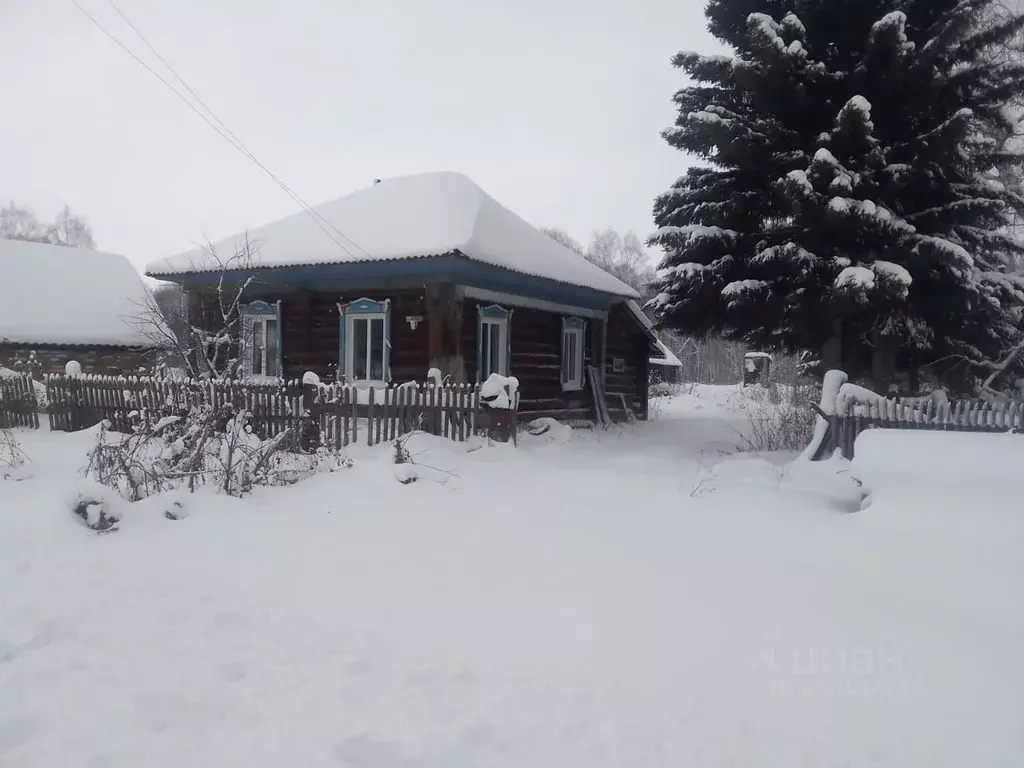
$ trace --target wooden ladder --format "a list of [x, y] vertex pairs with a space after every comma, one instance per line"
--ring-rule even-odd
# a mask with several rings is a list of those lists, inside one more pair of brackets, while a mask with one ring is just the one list
[[587, 368], [587, 372], [595, 407], [596, 420], [602, 426], [608, 426], [611, 422], [603, 382], [596, 366], [590, 365]]

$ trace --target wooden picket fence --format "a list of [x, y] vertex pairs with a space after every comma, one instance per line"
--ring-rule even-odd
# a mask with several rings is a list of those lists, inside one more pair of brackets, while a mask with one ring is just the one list
[[827, 416], [829, 423], [828, 437], [822, 443], [815, 455], [816, 459], [831, 456], [838, 448], [847, 459], [853, 459], [855, 439], [864, 430], [876, 428], [914, 430], [1002, 433], [1013, 431], [1024, 432], [1024, 402], [995, 403], [977, 400], [962, 400], [938, 404], [931, 400], [907, 399], [881, 399], [869, 405], [848, 400], [834, 415]]
[[33, 380], [30, 375], [18, 375], [16, 376], [0, 376], [0, 428], [22, 427], [39, 429], [39, 418]]
[[481, 410], [478, 385], [451, 385], [443, 387], [412, 383], [368, 390], [344, 385], [304, 385], [298, 381], [279, 383], [158, 379], [149, 377], [62, 376], [47, 376], [48, 414], [52, 430], [78, 431], [108, 419], [113, 430], [128, 431], [144, 409], [152, 418], [188, 414], [193, 407], [209, 405], [219, 409], [227, 405], [251, 413], [250, 425], [260, 437], [269, 437], [289, 429], [307, 446], [315, 444], [338, 449], [361, 440], [371, 446], [393, 439], [415, 429], [461, 441], [488, 427], [488, 420]]

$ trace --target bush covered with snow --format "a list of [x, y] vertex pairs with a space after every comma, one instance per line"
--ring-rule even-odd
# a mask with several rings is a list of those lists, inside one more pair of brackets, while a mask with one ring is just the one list
[[136, 501], [170, 490], [182, 489], [191, 492], [202, 486], [211, 486], [223, 493], [234, 496], [244, 495], [259, 485], [285, 485], [295, 483], [320, 471], [331, 471], [351, 465], [345, 456], [320, 448], [307, 453], [294, 453], [283, 450], [291, 430], [286, 430], [263, 440], [251, 427], [251, 415], [228, 404], [218, 407], [204, 404], [192, 407], [185, 416], [167, 416], [154, 421], [144, 409], [135, 413], [131, 433], [112, 432], [106, 422], [96, 426], [96, 441], [82, 474], [130, 501]]
[[21, 448], [14, 433], [10, 429], [0, 428], [0, 479], [20, 479], [25, 475], [24, 467], [28, 458]]

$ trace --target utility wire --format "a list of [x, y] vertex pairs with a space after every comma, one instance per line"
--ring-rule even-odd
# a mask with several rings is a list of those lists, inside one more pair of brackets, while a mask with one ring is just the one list
[[255, 164], [295, 201], [339, 248], [353, 258], [357, 258], [353, 252], [332, 235], [325, 225], [329, 226], [350, 243], [368, 256], [368, 252], [356, 244], [336, 227], [317, 212], [258, 160], [211, 110], [160, 55], [112, 1], [108, 0], [157, 57], [174, 75], [213, 118], [213, 120], [200, 110], [159, 73], [137, 55], [108, 30], [76, 0], [69, 1], [106, 36], [156, 78], [226, 141]]
[[[263, 166], [241, 140], [213, 111], [145, 36], [118, 6], [114, 0], [107, 0], [109, 4], [154, 55], [189, 93], [195, 100], [237, 145], [246, 154], [261, 167]], [[310, 213], [318, 218], [354, 247], [369, 257], [369, 253], [307, 203], [277, 177], [273, 177], [275, 181]]]

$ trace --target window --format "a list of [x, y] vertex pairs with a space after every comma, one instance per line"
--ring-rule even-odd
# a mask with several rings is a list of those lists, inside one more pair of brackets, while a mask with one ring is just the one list
[[271, 377], [276, 378], [282, 376], [282, 366], [279, 307], [279, 302], [272, 304], [262, 301], [256, 301], [241, 307], [244, 339], [243, 350], [243, 370], [247, 376]]
[[562, 318], [561, 372], [561, 379], [562, 389], [568, 391], [579, 390], [583, 389], [584, 347], [586, 322], [578, 318]]
[[512, 312], [496, 305], [478, 308], [478, 381], [483, 382], [494, 372], [504, 376], [509, 375], [508, 367], [509, 349], [509, 322]]
[[341, 328], [339, 358], [341, 364], [339, 368], [347, 379], [354, 381], [371, 381], [384, 382], [390, 380], [390, 310], [389, 301], [379, 302], [364, 298], [339, 307], [341, 315]]

